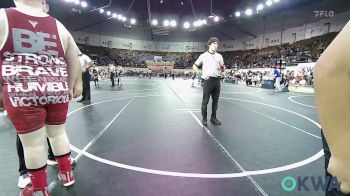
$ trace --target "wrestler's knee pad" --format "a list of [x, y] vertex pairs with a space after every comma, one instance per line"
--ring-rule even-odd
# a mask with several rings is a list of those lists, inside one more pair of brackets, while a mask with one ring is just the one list
[[66, 133], [65, 126], [65, 124], [61, 124], [63, 125], [46, 125], [46, 130], [48, 138], [49, 138], [52, 149], [53, 152], [55, 156], [59, 156], [64, 155], [70, 152], [70, 145], [68, 137]]
[[19, 134], [23, 147], [26, 166], [29, 169], [36, 169], [41, 168], [46, 165], [47, 157], [47, 153], [45, 145], [46, 138], [45, 127], [44, 127], [40, 129], [29, 133], [23, 134]]

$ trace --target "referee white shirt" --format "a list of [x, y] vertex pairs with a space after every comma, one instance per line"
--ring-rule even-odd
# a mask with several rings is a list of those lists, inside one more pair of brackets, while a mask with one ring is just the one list
[[84, 54], [80, 55], [82, 56], [78, 56], [78, 58], [80, 62], [82, 68], [86, 68], [91, 62], [93, 62], [90, 57]]
[[197, 67], [202, 69], [202, 77], [203, 79], [207, 79], [210, 77], [221, 77], [222, 75], [220, 65], [224, 65], [224, 63], [222, 55], [218, 53], [211, 53], [207, 51], [199, 56], [200, 57], [196, 60], [195, 64]]
[[115, 73], [116, 71], [116, 69], [114, 65], [112, 64], [109, 65], [109, 70], [111, 73]]

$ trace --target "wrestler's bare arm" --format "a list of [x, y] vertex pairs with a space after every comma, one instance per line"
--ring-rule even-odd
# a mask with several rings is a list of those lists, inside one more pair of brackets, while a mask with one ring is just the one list
[[[350, 133], [350, 87], [350, 57], [349, 53], [350, 43], [350, 21], [329, 46], [321, 56], [316, 65], [314, 74], [315, 78], [315, 89], [318, 114], [327, 140], [330, 146], [334, 150], [343, 149], [350, 141], [350, 139], [341, 145], [338, 140], [340, 135], [338, 134], [343, 134]], [[347, 157], [350, 161], [350, 152]], [[346, 148], [350, 151], [350, 148]]]
[[[0, 51], [4, 45], [7, 38], [8, 32], [8, 27], [6, 14], [4, 9], [0, 9], [0, 29], [2, 29], [0, 33]], [[2, 83], [0, 80], [0, 105], [2, 105]]]
[[317, 62], [314, 73], [315, 79], [315, 87], [316, 101], [319, 118], [327, 141], [329, 145], [332, 157], [330, 161], [329, 170], [332, 175], [337, 176], [340, 181], [342, 181], [342, 190], [346, 192], [350, 192], [350, 149], [348, 145], [350, 141], [350, 57], [349, 53], [350, 43], [350, 21], [328, 47]]
[[7, 38], [8, 32], [8, 30], [7, 17], [4, 9], [0, 9], [0, 30], [1, 28], [0, 37], [0, 49], [2, 49], [3, 45], [4, 45]]
[[73, 97], [75, 97], [80, 96], [81, 92], [81, 88], [78, 87], [82, 86], [81, 74], [81, 69], [79, 60], [77, 55], [75, 42], [72, 36], [64, 26], [58, 21], [57, 22], [57, 27], [61, 38], [65, 53], [65, 59], [67, 63], [68, 67], [68, 74], [69, 76], [68, 81], [68, 85], [71, 92], [72, 90], [74, 94]]
[[2, 85], [0, 82], [0, 107], [3, 107], [3, 103], [2, 90]]

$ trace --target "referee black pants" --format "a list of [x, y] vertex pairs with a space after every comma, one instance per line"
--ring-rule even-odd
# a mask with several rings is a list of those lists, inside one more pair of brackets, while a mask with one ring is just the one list
[[82, 78], [83, 82], [83, 86], [82, 99], [85, 100], [91, 100], [91, 96], [90, 85], [91, 75], [88, 73], [83, 73]]
[[115, 85], [115, 81], [114, 77], [115, 77], [114, 73], [112, 73], [110, 74], [110, 78], [112, 85], [113, 88]]
[[216, 114], [218, 107], [218, 103], [220, 92], [220, 78], [210, 77], [208, 78], [210, 79], [204, 80], [203, 91], [202, 108], [201, 106], [203, 120], [204, 119], [207, 119], [207, 106], [209, 102], [210, 96], [212, 97], [212, 111], [211, 118], [216, 118]]

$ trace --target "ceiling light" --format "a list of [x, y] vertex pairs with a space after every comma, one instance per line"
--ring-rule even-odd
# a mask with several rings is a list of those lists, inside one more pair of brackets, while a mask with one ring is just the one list
[[220, 20], [218, 16], [215, 16], [214, 19], [215, 22], [218, 22]]
[[170, 23], [171, 28], [172, 27], [176, 27], [177, 26], [177, 22], [174, 20], [173, 19]]
[[158, 26], [158, 21], [155, 19], [152, 20], [152, 25], [156, 26], [157, 24]]
[[87, 2], [83, 1], [82, 3], [81, 1], [81, 5], [84, 9], [85, 8], [88, 6]]
[[267, 0], [269, 1], [266, 1], [266, 5], [269, 6], [271, 6], [273, 2], [271, 0]]
[[257, 7], [257, 10], [262, 10], [264, 8], [263, 4], [259, 4]]
[[188, 29], [190, 27], [190, 23], [189, 22], [185, 22], [184, 24], [184, 28]]
[[170, 24], [171, 23], [167, 20], [166, 19], [163, 23], [164, 26], [169, 26]]
[[245, 13], [245, 14], [249, 16], [252, 15], [253, 12], [250, 8], [246, 10]]

